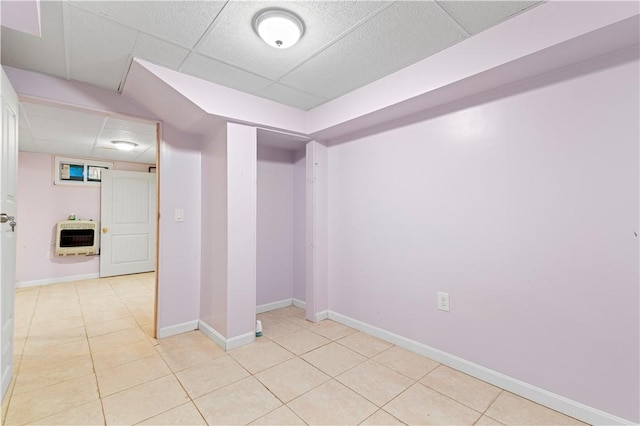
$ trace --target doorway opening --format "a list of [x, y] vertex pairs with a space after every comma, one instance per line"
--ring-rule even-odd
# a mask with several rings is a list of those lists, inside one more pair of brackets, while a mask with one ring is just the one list
[[[20, 99], [18, 181], [19, 205], [21, 228], [18, 237], [16, 280], [18, 289], [24, 288], [82, 281], [93, 281], [116, 288], [127, 282], [127, 277], [139, 283], [141, 289], [148, 288], [149, 303], [142, 303], [143, 293], [129, 295], [132, 304], [129, 309], [137, 315], [136, 321], [151, 321], [146, 332], [155, 338], [157, 325], [158, 201], [159, 186], [158, 182], [160, 127], [159, 122], [115, 113], [77, 108], [25, 98]], [[108, 174], [123, 174], [144, 177], [138, 181], [149, 182], [150, 196], [142, 203], [137, 203], [138, 209], [109, 207], [111, 212], [121, 216], [126, 213], [140, 216], [143, 208], [148, 222], [149, 234], [123, 244], [121, 239], [109, 249], [111, 265], [117, 264], [117, 268], [105, 273], [102, 263], [103, 243], [117, 228], [113, 221], [108, 224], [102, 223], [104, 201], [101, 196], [102, 180], [108, 178]], [[55, 250], [55, 230], [58, 222], [72, 219], [98, 222], [100, 241], [100, 252], [90, 256], [58, 256]], [[99, 162], [106, 165], [101, 170], [91, 169], [91, 175], [80, 181], [71, 179], [67, 182], [55, 182], [60, 162], [56, 158], [65, 158], [64, 164]], [[142, 252], [146, 252], [148, 268], [126, 269], [126, 264], [139, 264]], [[118, 149], [116, 142], [130, 141], [129, 151]], [[116, 186], [126, 190], [137, 185], [119, 181]], [[116, 197], [109, 201], [126, 202], [126, 197]], [[134, 307], [133, 298], [139, 296], [140, 303]], [[147, 251], [140, 247], [146, 242]]]

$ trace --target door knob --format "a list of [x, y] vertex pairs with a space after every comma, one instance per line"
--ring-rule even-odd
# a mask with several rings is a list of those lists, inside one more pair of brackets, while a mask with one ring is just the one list
[[15, 232], [15, 227], [17, 223], [14, 216], [10, 216], [5, 213], [1, 213], [0, 216], [0, 223], [4, 223], [8, 222], [11, 227], [12, 232]]
[[107, 227], [103, 227], [102, 230], [103, 233], [107, 233], [108, 232], [108, 228]]

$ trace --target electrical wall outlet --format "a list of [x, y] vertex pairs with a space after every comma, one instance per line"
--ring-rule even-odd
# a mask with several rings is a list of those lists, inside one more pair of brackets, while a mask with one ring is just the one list
[[449, 293], [445, 292], [438, 292], [437, 295], [437, 305], [438, 309], [444, 311], [449, 312], [450, 310], [450, 302]]

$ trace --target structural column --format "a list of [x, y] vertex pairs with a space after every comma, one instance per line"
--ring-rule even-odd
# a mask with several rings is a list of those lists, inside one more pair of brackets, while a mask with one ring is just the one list
[[255, 340], [256, 300], [256, 291], [257, 223], [257, 129], [253, 127], [230, 123], [227, 130], [228, 221], [227, 330], [227, 350]]
[[257, 247], [256, 238], [257, 224], [257, 131], [255, 127], [227, 123], [202, 150], [202, 252], [200, 321], [199, 328], [226, 350], [253, 342], [255, 338], [256, 298], [256, 263]]
[[327, 169], [328, 151], [327, 147], [315, 141], [311, 141], [306, 146], [306, 229], [306, 278], [306, 317], [309, 321], [316, 322], [328, 318], [328, 279], [327, 270], [328, 266], [327, 227]]

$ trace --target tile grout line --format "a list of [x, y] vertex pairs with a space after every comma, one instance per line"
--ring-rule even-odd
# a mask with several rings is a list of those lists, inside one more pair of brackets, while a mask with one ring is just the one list
[[[475, 412], [480, 414], [478, 418], [474, 423], [474, 424], [481, 419], [496, 401], [505, 391], [504, 389], [494, 386], [501, 391], [497, 394], [483, 411], [479, 411], [473, 407], [471, 407], [463, 402], [456, 399], [436, 389], [421, 382], [421, 381], [443, 364], [439, 363], [432, 369], [416, 380], [392, 369], [391, 370], [414, 381], [415, 382], [381, 406], [379, 406], [365, 396], [360, 394], [359, 392], [338, 380], [337, 377], [357, 367], [370, 360], [384, 367], [389, 368], [375, 361], [373, 358], [380, 354], [397, 346], [398, 345], [393, 345], [386, 349], [370, 357], [369, 357], [339, 342], [341, 340], [349, 336], [358, 333], [357, 329], [355, 332], [331, 341], [341, 345], [341, 346], [367, 358], [367, 360], [352, 367], [335, 376], [329, 376], [333, 379], [342, 384], [363, 398], [377, 406], [380, 410], [384, 410], [384, 407], [404, 393], [410, 388], [418, 384], [419, 384], [441, 395], [446, 398], [464, 406], [465, 407]], [[280, 317], [276, 316], [280, 319], [286, 320], [295, 325], [295, 323], [288, 320], [294, 316], [292, 315]], [[306, 352], [308, 353], [327, 345], [326, 344]], [[309, 327], [308, 330], [313, 332], [319, 334]], [[479, 379], [475, 379], [484, 383], [488, 383]], [[429, 359], [431, 358], [423, 357]], [[322, 335], [320, 336], [327, 337]]]
[[[333, 343], [338, 343], [338, 341], [350, 335], [355, 334], [357, 330], [352, 333], [333, 339], [309, 329], [302, 327], [303, 329], [325, 338], [330, 341], [329, 342], [309, 350], [299, 355], [292, 352], [296, 357], [315, 369], [326, 375], [328, 379], [297, 396], [288, 402], [284, 402], [276, 395], [261, 381], [256, 377], [257, 380], [290, 410], [299, 418], [304, 421], [300, 415], [292, 408], [288, 404], [307, 394], [333, 380], [334, 381], [352, 391], [362, 398], [371, 403], [377, 408], [376, 412], [382, 408], [375, 403], [348, 386], [337, 379], [337, 377], [361, 365], [371, 359], [365, 355], [359, 353], [343, 345], [339, 345], [357, 354], [366, 357], [365, 361], [357, 364], [339, 373], [335, 376], [329, 374], [302, 357], [304, 355], [327, 346]], [[286, 350], [290, 352], [287, 348], [265, 335], [264, 337]], [[261, 371], [264, 371], [282, 364], [295, 358], [290, 359], [274, 365]], [[293, 322], [287, 319], [293, 316], [282, 317], [283, 319], [293, 324]]]
[[[330, 379], [320, 384], [298, 396], [294, 400], [299, 398], [304, 395], [321, 386], [331, 380], [333, 380], [349, 389], [359, 396], [372, 404], [379, 409], [375, 411], [383, 410], [390, 415], [395, 418], [396, 417], [389, 413], [383, 408], [404, 393], [409, 389], [417, 384], [419, 384], [436, 392], [444, 397], [464, 406], [470, 409], [475, 412], [481, 414], [478, 418], [474, 423], [478, 421], [484, 414], [484, 412], [481, 413], [476, 410], [457, 400], [439, 391], [419, 382], [423, 379], [436, 369], [436, 368], [442, 364], [438, 363], [435, 367], [426, 373], [417, 380], [409, 377], [390, 368], [390, 370], [402, 375], [403, 377], [407, 377], [414, 382], [388, 401], [381, 405], [378, 405], [376, 402], [372, 401], [364, 395], [361, 394], [356, 390], [352, 388], [348, 385], [338, 380], [338, 377], [360, 366], [368, 361], [371, 361], [386, 368], [389, 368], [373, 360], [373, 358], [380, 354], [397, 346], [396, 345], [392, 345], [370, 357], [355, 350], [343, 344], [339, 343], [339, 341], [349, 336], [357, 333], [357, 330], [354, 332], [346, 335], [335, 339], [336, 340], [330, 339], [330, 343], [325, 344], [306, 352], [301, 355], [297, 355], [297, 357], [308, 363], [308, 364], [317, 369], [328, 375]], [[336, 343], [344, 348], [353, 352], [366, 358], [365, 361], [361, 362], [334, 376], [328, 374], [314, 365], [310, 363], [306, 360], [302, 358], [302, 355], [316, 350], [326, 346], [331, 343]], [[288, 316], [283, 318], [286, 320], [294, 316]], [[278, 343], [270, 339], [272, 341], [277, 344]], [[293, 323], [292, 320], [288, 322]], [[492, 403], [496, 401], [493, 399]], [[308, 330], [316, 333], [312, 330]], [[295, 412], [294, 410], [290, 408], [291, 410]], [[264, 337], [268, 337], [268, 335]], [[362, 420], [365, 421], [366, 419]]]
[[[27, 331], [22, 349], [20, 352], [20, 362], [11, 380], [10, 385], [6, 410], [2, 418], [2, 424], [6, 424], [6, 419], [9, 415], [10, 410], [13, 397], [14, 388], [15, 388], [22, 365], [22, 361], [27, 340], [29, 336], [31, 331], [31, 327], [35, 313], [37, 304], [40, 296], [41, 286], [38, 286], [37, 295], [36, 295], [32, 310], [27, 327]], [[14, 303], [14, 319], [16, 310], [15, 307], [15, 300]], [[12, 344], [12, 346], [15, 342], [15, 338]], [[14, 331], [15, 329], [15, 322], [14, 324]]]
[[[328, 382], [332, 380], [336, 380], [334, 377], [320, 369], [303, 358], [301, 356], [315, 350], [333, 343], [334, 341], [328, 338], [329, 342], [299, 355], [294, 353], [282, 345], [265, 334], [263, 337], [295, 356], [254, 373], [252, 373], [230, 354], [230, 356], [256, 380], [279, 401], [283, 404], [268, 413], [262, 415], [257, 418], [252, 420], [252, 422], [257, 420], [278, 409], [285, 405], [295, 415], [306, 424], [307, 424], [297, 412], [287, 404], [305, 395]], [[296, 358], [298, 358], [313, 368], [326, 375], [328, 379], [317, 385], [309, 389], [287, 402], [285, 402], [272, 391], [256, 375], [262, 372], [283, 364]], [[231, 385], [229, 384], [208, 393], [212, 393]], [[241, 379], [232, 383], [236, 383], [242, 379]], [[293, 322], [289, 321], [287, 322], [294, 324]], [[283, 316], [281, 319], [286, 320]], [[304, 330], [306, 328], [300, 327]]]
[[92, 367], [98, 399], [100, 403], [103, 421], [103, 425], [107, 425], [106, 413], [105, 413], [103, 401], [100, 386], [98, 381], [97, 372], [95, 365], [93, 354], [93, 350], [90, 341], [89, 334], [87, 330], [85, 318], [85, 311], [80, 300], [80, 293], [78, 289], [77, 285], [75, 285], [76, 292], [78, 299], [78, 303], [80, 308], [87, 344], [89, 351], [89, 355], [91, 359]]
[[[40, 307], [48, 304], [60, 302], [77, 305], [79, 315], [82, 322], [80, 327], [73, 327], [69, 326], [54, 330], [54, 332], [63, 332], [67, 330], [83, 327], [84, 337], [73, 341], [74, 342], [86, 341], [89, 354], [92, 364], [91, 375], [93, 375], [95, 382], [95, 389], [101, 404], [102, 424], [106, 423], [106, 418], [102, 401], [102, 394], [97, 377], [97, 373], [94, 358], [94, 352], [89, 341], [90, 337], [87, 331], [86, 313], [87, 309], [83, 303], [84, 297], [80, 297], [80, 292], [77, 284], [65, 283], [64, 289], [66, 291], [57, 295], [54, 291], [47, 298], [43, 298], [44, 293], [40, 291], [42, 286], [39, 286], [38, 293], [35, 298], [29, 319], [27, 331], [25, 338], [25, 343], [20, 354], [24, 357], [24, 350], [26, 346], [26, 341], [33, 337], [32, 333], [33, 331], [34, 320]], [[77, 406], [68, 407], [60, 412], [48, 413], [40, 419], [31, 419], [28, 421], [37, 421], [52, 416], [56, 416], [89, 403], [92, 401], [87, 401]], [[40, 388], [45, 388], [69, 381], [73, 379], [63, 379], [55, 383]], [[21, 368], [18, 368], [12, 382], [16, 383], [20, 376]], [[11, 394], [7, 405], [6, 414], [9, 415], [9, 407], [13, 394]], [[143, 333], [142, 327], [136, 323], [136, 327], [140, 328]], [[19, 367], [23, 366], [21, 361]]]
[[[107, 282], [112, 292], [116, 295], [118, 299], [126, 308], [130, 315], [136, 323], [136, 327], [129, 328], [124, 330], [118, 330], [102, 334], [94, 337], [98, 337], [134, 329], [139, 329], [144, 335], [146, 341], [153, 345], [154, 349], [170, 371], [170, 374], [155, 378], [120, 390], [109, 395], [105, 395], [105, 398], [133, 388], [157, 379], [163, 378], [173, 374], [175, 378], [175, 374], [157, 349], [157, 342], [154, 346], [152, 341], [150, 342], [147, 334], [135, 317], [121, 295], [107, 278]], [[104, 370], [106, 371], [152, 357], [153, 355], [130, 361], [117, 365], [111, 367]], [[107, 417], [104, 408], [103, 397], [100, 392], [99, 394], [105, 425], [107, 425]], [[94, 366], [94, 370], [96, 377], [96, 382], [98, 385], [98, 389], [100, 389], [96, 371]], [[90, 345], [90, 350], [93, 362], [93, 351]], [[163, 413], [159, 413], [149, 418], [151, 418]], [[138, 341], [134, 341], [129, 343], [137, 343]], [[144, 419], [139, 422], [142, 422], [149, 419]], [[166, 411], [168, 411], [177, 407], [174, 407]], [[110, 320], [100, 322], [107, 322], [112, 320]], [[144, 341], [141, 338], [139, 341]]]
[[[61, 414], [67, 411], [78, 407], [76, 406], [67, 409], [59, 412], [48, 414], [42, 417], [29, 420], [29, 423], [36, 421], [42, 420], [49, 417]], [[40, 291], [39, 291], [31, 319], [27, 335], [27, 339], [31, 333], [31, 326], [33, 323], [33, 318], [34, 318], [38, 303], [40, 302]], [[58, 384], [73, 380], [82, 376], [77, 377], [69, 379], [62, 380], [57, 383], [46, 385], [38, 389], [43, 389], [49, 387], [54, 386]], [[77, 298], [77, 288], [74, 283], [73, 288], [76, 294], [76, 299], [82, 315], [82, 311], [79, 300]], [[15, 374], [15, 381], [17, 382], [19, 371]], [[47, 301], [43, 299], [42, 303], [47, 303]], [[84, 317], [83, 319], [83, 329], [84, 327]], [[11, 399], [13, 396], [13, 389], [12, 391]], [[79, 339], [74, 342], [83, 340]], [[86, 336], [86, 328], [85, 330], [85, 338]], [[63, 329], [58, 331], [65, 331]], [[96, 381], [96, 388], [97, 386], [97, 379]], [[38, 286], [41, 288], [44, 286]], [[80, 405], [86, 404], [86, 402]], [[78, 327], [72, 327], [75, 328], [80, 328]], [[23, 350], [24, 353], [24, 347]]]
[[[170, 370], [174, 377], [189, 399], [189, 401], [192, 404], [206, 424], [209, 425], [205, 417], [200, 408], [196, 403], [194, 399], [189, 393], [182, 382], [178, 377], [177, 373], [184, 371], [190, 368], [198, 366], [204, 364], [204, 362], [192, 365], [181, 370], [175, 370], [166, 360], [162, 354], [158, 349], [159, 343], [154, 347], [158, 353]], [[159, 415], [168, 412], [178, 407], [174, 407], [164, 412], [157, 414], [153, 416], [148, 419], [142, 420], [144, 421], [148, 420]], [[244, 378], [232, 382], [219, 389], [221, 389], [232, 384], [236, 383]], [[197, 399], [216, 391], [217, 389], [207, 393], [200, 396], [196, 398]], [[247, 370], [234, 359], [235, 362], [239, 364], [241, 368], [245, 369], [248, 374], [252, 374]], [[189, 402], [184, 402], [186, 404]], [[178, 406], [185, 405], [182, 404]]]
[[[500, 391], [495, 398], [494, 398], [483, 412], [482, 415], [486, 417], [486, 413], [493, 405], [498, 399], [505, 391], [505, 390], [500, 388], [499, 387]], [[489, 417], [488, 415], [487, 417]]]
[[[281, 321], [300, 327], [301, 330], [306, 330], [327, 340], [327, 342], [307, 351], [298, 354], [288, 349], [283, 345], [279, 343], [267, 334], [264, 335], [265, 343], [274, 344], [273, 348], [279, 348], [292, 356], [292, 357], [280, 362], [274, 364], [253, 373], [246, 368], [239, 360], [235, 358], [236, 350], [222, 352], [219, 358], [228, 356], [235, 363], [249, 375], [233, 381], [208, 392], [194, 399], [186, 389], [187, 383], [180, 380], [178, 373], [205, 364], [207, 361], [200, 361], [201, 357], [180, 359], [176, 358], [177, 366], [196, 361], [194, 364], [178, 369], [173, 369], [167, 356], [175, 349], [189, 349], [184, 353], [189, 354], [200, 349], [198, 346], [200, 341], [192, 338], [200, 339], [201, 331], [193, 331], [199, 336], [184, 334], [185, 338], [178, 338], [174, 341], [170, 342], [173, 347], [169, 346], [166, 350], [161, 351], [162, 347], [160, 341], [156, 339], [150, 339], [146, 333], [142, 325], [136, 320], [136, 326], [139, 331], [143, 333], [144, 338], [132, 343], [141, 342], [149, 342], [154, 349], [153, 355], [145, 356], [141, 358], [111, 367], [116, 368], [120, 366], [139, 361], [149, 357], [159, 355], [162, 360], [164, 366], [168, 368], [169, 372], [161, 376], [136, 384], [120, 390], [114, 394], [163, 378], [168, 377], [172, 375], [186, 396], [186, 398], [176, 406], [166, 410], [156, 413], [148, 418], [140, 421], [142, 422], [166, 413], [184, 405], [192, 404], [199, 416], [208, 424], [204, 414], [207, 412], [203, 406], [202, 410], [195, 402], [195, 400], [215, 392], [218, 392], [241, 381], [250, 377], [254, 380], [280, 403], [279, 406], [265, 413], [260, 414], [257, 418], [250, 421], [255, 421], [268, 415], [283, 407], [285, 407], [299, 419], [306, 423], [306, 422], [289, 404], [308, 394], [332, 381], [340, 385], [372, 404], [376, 409], [373, 413], [361, 421], [365, 421], [381, 411], [402, 422], [403, 420], [398, 418], [389, 412], [384, 408], [399, 398], [410, 389], [414, 388], [418, 384], [427, 389], [459, 405], [479, 414], [479, 417], [473, 422], [475, 424], [486, 415], [487, 412], [506, 391], [500, 387], [494, 386], [499, 391], [494, 398], [488, 398], [492, 400], [483, 411], [478, 410], [455, 398], [446, 394], [432, 386], [437, 384], [430, 381], [430, 385], [420, 382], [444, 365], [434, 361], [427, 357], [421, 356], [419, 357], [435, 362], [435, 367], [431, 368], [425, 373], [420, 375], [425, 369], [425, 364], [416, 364], [416, 368], [406, 371], [418, 373], [410, 377], [392, 367], [381, 363], [375, 358], [386, 352], [399, 347], [393, 344], [371, 355], [363, 354], [352, 348], [346, 345], [347, 341], [340, 343], [340, 341], [345, 339], [358, 333], [367, 334], [356, 330], [352, 333], [342, 336], [338, 333], [334, 333], [335, 338], [318, 333], [318, 331], [327, 331], [334, 330], [331, 325], [328, 330], [326, 327], [320, 329], [314, 326], [315, 324], [309, 327], [298, 326], [296, 322], [299, 318], [299, 316], [290, 315], [281, 317], [275, 315], [268, 320]], [[382, 367], [410, 380], [410, 384], [396, 395], [379, 405], [347, 384], [342, 382], [339, 378], [349, 372], [363, 365], [369, 361], [374, 364]], [[277, 396], [275, 392], [270, 389], [267, 384], [268, 381], [263, 382], [257, 377], [263, 372], [282, 365], [286, 363], [297, 359], [304, 362], [307, 366], [311, 367], [320, 372], [327, 378], [322, 382], [306, 390], [298, 395], [296, 390], [296, 396], [287, 402]], [[312, 352], [329, 346], [332, 343], [337, 343], [338, 347], [355, 353], [363, 359], [345, 370], [335, 374], [329, 374], [302, 357]], [[37, 307], [41, 306], [44, 317], [39, 319], [47, 319], [47, 315], [55, 314], [55, 312], [47, 313], [48, 304], [58, 304], [66, 301], [71, 300], [72, 295], [66, 295], [66, 291], [59, 296], [56, 292], [42, 292], [39, 288], [37, 294], [34, 295], [35, 299], [31, 313], [28, 317], [28, 324], [24, 344], [20, 353], [20, 361], [13, 382], [5, 414], [5, 418], [9, 418], [10, 407], [14, 397], [13, 392], [20, 375], [23, 366], [22, 364], [26, 343], [32, 337], [32, 327], [39, 311]], [[75, 284], [68, 289], [70, 293], [74, 293], [76, 298], [75, 300], [80, 308], [80, 315], [85, 333], [84, 339], [87, 343], [91, 359], [92, 371], [98, 396], [101, 406], [101, 412], [103, 424], [107, 424], [107, 418], [103, 399], [112, 395], [103, 396], [98, 378], [94, 356], [99, 352], [94, 352], [90, 343], [91, 339], [87, 330], [86, 314], [91, 311], [89, 305], [85, 308], [80, 297], [80, 286]], [[108, 281], [110, 290], [118, 297], [114, 298], [114, 304], [117, 299], [122, 304], [126, 294], [121, 287], [122, 295]], [[255, 362], [255, 356], [260, 356], [261, 350], [248, 352], [245, 356], [245, 363]], [[218, 358], [217, 352], [208, 352], [208, 346], [204, 345], [201, 349], [203, 350], [203, 358], [212, 359]], [[86, 401], [77, 406], [65, 408], [61, 413], [47, 414], [44, 418], [61, 414], [79, 407], [94, 402], [93, 401]], [[361, 346], [354, 346], [364, 350], [368, 348], [373, 349], [379, 348], [374, 341], [371, 345]], [[123, 344], [113, 344], [106, 349], [117, 348], [131, 344], [131, 342]], [[463, 399], [467, 394], [464, 392], [465, 386], [457, 386], [455, 390], [459, 389], [463, 391], [459, 396]], [[302, 380], [302, 384], [307, 387], [314, 382]], [[368, 392], [368, 388], [360, 388], [364, 393]], [[132, 315], [129, 306], [125, 304], [128, 312]], [[360, 343], [360, 339], [355, 339], [354, 343]], [[96, 406], [95, 414], [98, 418], [98, 411]], [[73, 379], [65, 379], [58, 383], [60, 383]], [[106, 335], [119, 332], [117, 331], [104, 334]], [[258, 366], [265, 365], [265, 363], [259, 363]], [[41, 419], [33, 419], [29, 421], [43, 420]], [[301, 345], [306, 347], [306, 341]], [[316, 342], [312, 339], [312, 345]], [[481, 382], [487, 383], [481, 380], [475, 379]], [[401, 365], [391, 363], [390, 365]], [[407, 363], [411, 360], [407, 358]], [[449, 391], [445, 387], [444, 391]], [[387, 360], [393, 360], [387, 357]], [[158, 408], [164, 408], [163, 405]], [[34, 325], [39, 325], [39, 322]], [[427, 367], [431, 364], [426, 364]], [[457, 391], [453, 394], [458, 394]]]

